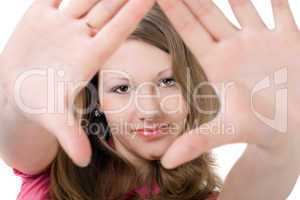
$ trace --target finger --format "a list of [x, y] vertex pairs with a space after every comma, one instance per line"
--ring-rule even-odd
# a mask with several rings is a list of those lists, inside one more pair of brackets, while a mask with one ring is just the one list
[[154, 6], [155, 0], [129, 0], [121, 9], [112, 19], [112, 20], [105, 25], [92, 40], [93, 45], [98, 53], [102, 54], [104, 50], [107, 54], [111, 54], [114, 50], [118, 48], [122, 42], [128, 38], [130, 34], [134, 31], [138, 24], [149, 10]]
[[[164, 167], [169, 169], [176, 168], [176, 167], [192, 160], [198, 157], [205, 152], [209, 151], [213, 148], [227, 144], [237, 143], [242, 142], [246, 142], [245, 137], [237, 132], [237, 130], [232, 130], [225, 132], [221, 132], [221, 130], [214, 130], [216, 129], [211, 130], [206, 127], [214, 127], [221, 122], [216, 119], [206, 124], [205, 124], [203, 128], [200, 127], [196, 129], [190, 131], [184, 134], [177, 139], [169, 148], [163, 157], [161, 161]], [[221, 124], [228, 128], [229, 124]]]
[[250, 0], [229, 0], [229, 2], [242, 28], [259, 29], [261, 29], [266, 28], [266, 27], [263, 22], [256, 9]]
[[96, 6], [92, 8], [88, 14], [87, 14], [86, 18], [89, 24], [90, 25], [95, 28], [97, 29], [101, 29], [115, 14], [128, 0], [103, 0], [99, 2], [98, 2]]
[[185, 43], [190, 48], [193, 53], [199, 56], [203, 56], [215, 43], [212, 37], [204, 28], [198, 21], [192, 13], [184, 3], [180, 0], [157, 0], [160, 6], [164, 11], [167, 16], [172, 23], [174, 27], [181, 36]]
[[232, 36], [237, 30], [227, 19], [221, 11], [211, 0], [184, 0], [188, 6], [193, 12], [197, 17], [198, 19], [210, 33], [215, 39], [219, 40]]
[[[91, 157], [91, 149], [89, 141], [87, 136], [83, 130], [80, 126], [80, 125], [74, 118], [74, 124], [76, 125], [67, 125], [66, 120], [64, 116], [60, 116], [54, 115], [52, 116], [47, 116], [47, 118], [45, 125], [46, 123], [45, 128], [55, 135], [58, 140], [58, 141], [64, 150], [67, 154], [73, 161], [75, 163], [78, 165], [83, 167], [87, 165], [90, 161]], [[55, 122], [53, 123], [48, 123], [50, 122]]]
[[79, 18], [86, 14], [99, 0], [71, 0], [69, 3], [62, 11], [63, 12], [67, 15], [71, 16], [75, 18]]
[[272, 4], [274, 16], [275, 20], [276, 28], [283, 29], [297, 29], [297, 26], [295, 21], [291, 10], [289, 4], [288, 0], [272, 0]]
[[63, 0], [36, 0], [37, 3], [43, 3], [43, 4], [51, 6], [57, 8], [59, 7], [62, 1]]

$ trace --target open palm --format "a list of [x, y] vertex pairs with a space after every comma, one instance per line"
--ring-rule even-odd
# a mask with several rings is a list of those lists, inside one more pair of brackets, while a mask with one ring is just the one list
[[[36, 0], [25, 14], [12, 35], [1, 55], [1, 80], [6, 83], [5, 89], [11, 101], [17, 103], [18, 114], [39, 124], [55, 136], [68, 154], [77, 164], [86, 165], [91, 155], [91, 151], [88, 140], [85, 134], [78, 134], [83, 132], [78, 123], [72, 118], [72, 124], [67, 123], [67, 116], [72, 117], [73, 111], [71, 106], [76, 93], [85, 86], [100, 69], [102, 65], [130, 34], [145, 14], [154, 5], [154, 0], [141, 1], [137, 0], [129, 1], [123, 0], [119, 1], [101, 0], [72, 0], [68, 6], [60, 11], [59, 6], [63, 0]], [[58, 93], [57, 82], [64, 83], [63, 93]], [[57, 101], [47, 94], [55, 91], [59, 97]], [[22, 102], [15, 102], [15, 96], [22, 95]], [[52, 80], [50, 76], [55, 76], [56, 83], [48, 82]], [[22, 89], [16, 89], [18, 84], [22, 86]], [[37, 113], [37, 108], [46, 108], [46, 109], [39, 109]]]
[[[157, 0], [182, 38], [198, 60], [212, 83], [222, 84], [233, 83], [232, 87], [226, 91], [228, 98], [220, 103], [229, 110], [219, 113], [215, 119], [208, 123], [213, 125], [215, 121], [221, 120], [224, 125], [232, 123], [235, 129], [233, 135], [208, 133], [206, 129], [197, 128], [182, 136], [170, 147], [163, 158], [163, 162], [166, 166], [171, 168], [193, 159], [204, 152], [225, 144], [242, 142], [256, 145], [269, 150], [277, 148], [289, 149], [290, 157], [296, 158], [300, 151], [296, 141], [300, 142], [300, 135], [296, 131], [296, 126], [299, 122], [299, 107], [300, 93], [295, 82], [300, 73], [298, 54], [300, 53], [300, 34], [291, 13], [287, 0], [273, 0], [272, 2], [276, 24], [276, 29], [270, 31], [263, 23], [250, 0], [229, 0], [230, 4], [242, 27], [241, 31], [233, 26], [211, 0]], [[285, 82], [288, 88], [288, 122], [286, 126], [274, 128], [256, 116], [252, 109], [251, 92], [266, 78], [273, 75], [282, 84], [287, 76], [289, 80]], [[258, 95], [257, 106], [263, 114], [269, 113], [273, 109], [275, 104], [272, 95], [262, 93]], [[294, 164], [300, 164], [299, 159], [293, 159]], [[282, 122], [282, 117], [279, 121], [274, 123]], [[217, 90], [218, 94], [222, 93]]]

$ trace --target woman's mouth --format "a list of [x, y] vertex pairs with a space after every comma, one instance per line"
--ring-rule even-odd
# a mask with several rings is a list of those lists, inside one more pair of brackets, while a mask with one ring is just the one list
[[166, 135], [167, 127], [168, 126], [163, 126], [158, 128], [157, 127], [155, 128], [143, 128], [137, 129], [136, 128], [135, 133], [138, 135], [142, 137], [152, 139], [159, 138], [164, 135]]

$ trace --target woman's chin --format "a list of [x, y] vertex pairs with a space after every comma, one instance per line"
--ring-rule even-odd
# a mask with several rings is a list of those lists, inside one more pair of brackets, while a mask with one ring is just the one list
[[147, 147], [143, 153], [142, 157], [147, 160], [160, 160], [166, 152], [174, 140], [175, 139], [170, 139], [168, 140], [163, 140], [158, 144], [154, 144], [157, 146], [154, 146], [150, 145], [148, 150], [148, 146], [145, 145], [145, 148]]
[[152, 152], [144, 156], [143, 155], [144, 159], [151, 161], [158, 160], [160, 160], [162, 158], [165, 152], [166, 151], [158, 151], [156, 152]]
[[151, 155], [149, 159], [148, 160], [152, 161], [156, 160], [160, 160], [162, 157], [162, 155]]

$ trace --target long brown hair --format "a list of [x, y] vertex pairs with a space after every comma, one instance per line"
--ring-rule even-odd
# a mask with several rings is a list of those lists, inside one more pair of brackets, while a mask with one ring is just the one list
[[[143, 199], [133, 190], [141, 185], [141, 181], [133, 165], [127, 160], [109, 147], [106, 142], [101, 140], [96, 135], [88, 134], [91, 143], [93, 155], [90, 165], [84, 168], [77, 167], [69, 158], [61, 147], [59, 152], [51, 167], [51, 183], [49, 192], [51, 199], [60, 200], [90, 200], [94, 199], [105, 200], [113, 200], [122, 199], [123, 194], [133, 191], [131, 199]], [[129, 39], [142, 41], [157, 47], [171, 55], [175, 78], [182, 90], [183, 95], [188, 103], [188, 114], [185, 130], [189, 130], [196, 125], [200, 125], [214, 118], [216, 114], [205, 114], [194, 107], [200, 105], [202, 110], [219, 110], [219, 102], [216, 98], [195, 100], [191, 96], [196, 86], [208, 80], [200, 65], [171, 25], [167, 18], [157, 4], [156, 4], [140, 23]], [[151, 188], [154, 180], [160, 186], [160, 194], [150, 194], [148, 199], [163, 200], [201, 200], [207, 198], [212, 192], [220, 189], [221, 185], [221, 181], [214, 172], [215, 162], [210, 153], [205, 153], [198, 158], [175, 169], [169, 170], [163, 168], [159, 161], [149, 161], [152, 169], [143, 183]], [[85, 107], [91, 104], [91, 94], [86, 87], [78, 96], [78, 105]], [[215, 94], [212, 87], [208, 86], [196, 90], [197, 94]], [[78, 119], [85, 119], [90, 120], [89, 115], [81, 114]], [[90, 84], [96, 87], [98, 82], [93, 79]]]

